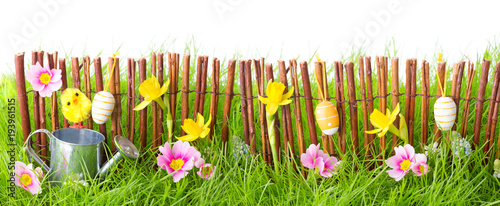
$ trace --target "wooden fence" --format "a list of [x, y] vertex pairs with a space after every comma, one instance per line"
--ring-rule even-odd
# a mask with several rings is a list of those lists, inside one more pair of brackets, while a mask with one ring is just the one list
[[[442, 96], [439, 88], [435, 94], [430, 93], [430, 84], [444, 85], [446, 62], [439, 62], [437, 67], [438, 77], [435, 82], [430, 82], [429, 62], [423, 60], [418, 66], [417, 59], [407, 59], [405, 63], [405, 92], [400, 91], [401, 84], [399, 76], [399, 57], [392, 58], [377, 56], [373, 64], [371, 57], [359, 57], [356, 74], [353, 62], [342, 63], [336, 60], [333, 65], [334, 80], [316, 82], [319, 88], [330, 82], [335, 84], [333, 96], [326, 99], [335, 101], [340, 118], [339, 132], [332, 136], [321, 134], [323, 149], [331, 154], [336, 154], [350, 152], [356, 156], [360, 155], [366, 158], [385, 156], [388, 148], [386, 136], [378, 137], [363, 132], [374, 128], [369, 121], [369, 115], [374, 109], [374, 101], [379, 101], [379, 111], [385, 111], [390, 97], [392, 109], [399, 103], [404, 106], [404, 112], [409, 132], [409, 143], [413, 145], [415, 141], [415, 117], [421, 114], [421, 124], [420, 148], [427, 144], [429, 135], [435, 134], [435, 141], [441, 142], [441, 133], [436, 127], [430, 129], [428, 124], [434, 121], [430, 113], [429, 99]], [[168, 94], [170, 99], [172, 118], [176, 121], [177, 97], [181, 97], [181, 122], [190, 117], [189, 98], [189, 94], [195, 92], [195, 96], [192, 117], [204, 110], [206, 95], [210, 95], [210, 113], [213, 118], [209, 138], [213, 138], [218, 118], [222, 118], [221, 142], [228, 142], [229, 138], [228, 122], [231, 114], [231, 105], [235, 96], [240, 96], [244, 136], [245, 143], [249, 145], [252, 153], [262, 152], [264, 160], [271, 163], [270, 150], [265, 113], [265, 105], [256, 99], [258, 95], [265, 96], [265, 83], [274, 78], [275, 67], [263, 58], [250, 60], [229, 60], [227, 66], [226, 91], [220, 91], [220, 60], [212, 58], [212, 68], [211, 91], [207, 91], [207, 81], [209, 60], [208, 56], [199, 56], [196, 60], [196, 82], [195, 90], [189, 90], [190, 54], [184, 54], [182, 65], [182, 89], [178, 88], [179, 83], [180, 55], [176, 53], [168, 53], [165, 59], [163, 53], [151, 53], [151, 74], [156, 76], [162, 85], [167, 75], [171, 83]], [[311, 74], [306, 61], [298, 62], [294, 59], [288, 62], [288, 68], [282, 60], [277, 63], [279, 81], [285, 84], [287, 92], [290, 86], [294, 86], [293, 105], [281, 106], [281, 115], [275, 115], [276, 148], [293, 158], [306, 151], [306, 135], [312, 144], [319, 143], [314, 115], [313, 101], [320, 100], [312, 96], [310, 78]], [[500, 94], [500, 61], [496, 66], [490, 98], [485, 99], [490, 65], [490, 61], [483, 59], [477, 95], [471, 94], [476, 71], [473, 64], [462, 61], [453, 65], [450, 97], [459, 105], [463, 101], [462, 126], [458, 131], [465, 137], [470, 111], [471, 100], [476, 102], [473, 136], [473, 149], [483, 146], [483, 151], [492, 154], [497, 123]], [[111, 137], [125, 133], [127, 138], [134, 142], [136, 127], [135, 122], [136, 114], [133, 110], [136, 98], [143, 100], [136, 92], [138, 84], [147, 78], [147, 62], [145, 58], [135, 59], [127, 58], [127, 91], [121, 91], [119, 59], [115, 58], [117, 62], [111, 82], [110, 92], [115, 96], [117, 103], [110, 122], [99, 126], [98, 130], [106, 137]], [[24, 141], [33, 130], [47, 127], [46, 101], [50, 98], [43, 98], [33, 90], [27, 91], [25, 84], [25, 72], [24, 53], [15, 55], [16, 78]], [[101, 58], [97, 57], [91, 62], [89, 56], [81, 58], [71, 57], [73, 87], [81, 89], [91, 99], [91, 94], [103, 90], [103, 75]], [[148, 136], [152, 137], [152, 148], [158, 147], [167, 140], [162, 138], [165, 131], [163, 124], [165, 114], [154, 102], [151, 107], [147, 107], [139, 112], [139, 136], [140, 148], [146, 148]], [[67, 79], [66, 58], [57, 59], [58, 52], [47, 53], [49, 67], [61, 69], [63, 85], [60, 91], [68, 87]], [[61, 128], [58, 111], [58, 98], [60, 92], [54, 92], [50, 100], [50, 119], [53, 131]], [[36, 137], [36, 150], [43, 156], [47, 156], [47, 137], [39, 133]], [[33, 51], [32, 56], [32, 66], [38, 62], [43, 65], [44, 51]], [[240, 93], [233, 92], [237, 62], [239, 66]], [[489, 102], [486, 128], [482, 124], [484, 102]], [[120, 118], [123, 112], [121, 101], [126, 99], [126, 125], [122, 125]], [[322, 81], [324, 67], [315, 61], [314, 70]], [[217, 115], [220, 95], [224, 96], [224, 109], [222, 115]], [[307, 129], [309, 133], [305, 135], [305, 128], [303, 124], [302, 103], [305, 103]], [[421, 73], [421, 93], [417, 93], [417, 71]], [[420, 114], [416, 110], [416, 96], [422, 96]], [[33, 110], [28, 109], [28, 94], [33, 96]], [[386, 135], [392, 137], [392, 148], [398, 144], [398, 137], [394, 135]], [[91, 82], [91, 63], [94, 67], [95, 82]], [[148, 122], [148, 109], [152, 109], [152, 123]], [[358, 125], [358, 113], [361, 108], [362, 125]], [[92, 120], [88, 119], [86, 125], [93, 130]], [[466, 85], [461, 86], [467, 67]], [[81, 86], [80, 72], [83, 71], [83, 90]], [[302, 83], [297, 76], [299, 66], [302, 78]], [[63, 118], [63, 127], [68, 127], [68, 121]], [[465, 97], [461, 97], [461, 89], [465, 87]], [[108, 65], [113, 65], [113, 58], [108, 58]], [[111, 131], [106, 131], [106, 124], [111, 124]], [[262, 145], [261, 152], [257, 147], [257, 140]], [[388, 81], [391, 81], [391, 92], [388, 92]], [[91, 89], [91, 84], [95, 83], [96, 92]], [[482, 129], [485, 129], [484, 138], [480, 136]], [[347, 142], [347, 136], [350, 132], [351, 139]], [[400, 96], [404, 96], [404, 102], [400, 102]], [[138, 83], [136, 76], [137, 69], [139, 73]], [[378, 82], [372, 81], [375, 74]], [[399, 125], [399, 117], [394, 124]], [[257, 86], [255, 95], [253, 85]], [[31, 120], [35, 128], [31, 129]], [[452, 130], [457, 130], [456, 123]], [[149, 124], [153, 129], [147, 130]], [[497, 158], [500, 152], [497, 147]], [[363, 145], [359, 147], [360, 139]], [[252, 63], [254, 73], [252, 77]]]

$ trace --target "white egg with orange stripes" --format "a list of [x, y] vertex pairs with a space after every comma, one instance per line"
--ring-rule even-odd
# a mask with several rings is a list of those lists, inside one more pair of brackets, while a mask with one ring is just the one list
[[449, 131], [452, 127], [455, 122], [456, 119], [457, 109], [455, 102], [451, 98], [447, 97], [441, 97], [436, 100], [436, 101], [434, 105], [434, 115], [438, 128], [442, 131]]
[[115, 99], [113, 95], [109, 92], [105, 91], [99, 91], [94, 97], [92, 105], [92, 115], [93, 121], [97, 124], [103, 124], [108, 120], [112, 113], [115, 105]]

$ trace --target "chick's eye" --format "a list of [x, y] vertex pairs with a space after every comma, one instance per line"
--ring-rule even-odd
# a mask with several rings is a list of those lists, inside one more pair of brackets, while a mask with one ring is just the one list
[[70, 104], [70, 102], [67, 102], [68, 107]]
[[74, 94], [77, 96], [79, 96], [79, 94], [77, 93]]

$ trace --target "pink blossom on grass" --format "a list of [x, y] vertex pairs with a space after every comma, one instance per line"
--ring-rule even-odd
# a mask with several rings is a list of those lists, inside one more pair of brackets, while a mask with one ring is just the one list
[[198, 161], [195, 162], [195, 167], [196, 167], [200, 169], [197, 173], [201, 178], [208, 179], [212, 179], [213, 175], [214, 171], [215, 173], [216, 168], [215, 166], [211, 166], [211, 164], [209, 163], [205, 163], [205, 161], [203, 158], [199, 158]]
[[43, 176], [43, 172], [42, 172], [41, 168], [37, 167], [34, 171], [32, 163], [27, 165], [22, 162], [18, 161], [16, 161], [14, 170], [15, 176], [15, 184], [20, 187], [21, 187], [32, 194], [33, 195], [42, 193], [40, 180]]
[[48, 64], [43, 68], [37, 61], [37, 64], [33, 66], [33, 68], [26, 72], [26, 78], [31, 84], [34, 90], [39, 92], [40, 96], [45, 97], [50, 97], [54, 91], [56, 91], [60, 89], [62, 85], [61, 74], [61, 70], [55, 69], [49, 69]]
[[412, 167], [412, 171], [414, 172], [416, 176], [421, 176], [427, 174], [428, 170], [429, 170], [429, 166], [426, 164], [427, 160], [426, 156], [423, 154], [416, 154], [415, 157], [415, 163]]
[[385, 161], [388, 166], [392, 168], [392, 170], [387, 171], [387, 172], [391, 178], [393, 178], [397, 181], [401, 180], [410, 170], [412, 167], [414, 163], [415, 151], [414, 149], [411, 145], [407, 144], [404, 147], [400, 146], [394, 148], [395, 152], [395, 155], [389, 158]]
[[320, 144], [317, 145], [311, 144], [304, 154], [301, 155], [301, 161], [304, 167], [311, 169], [315, 169], [315, 172], [319, 173], [322, 177], [330, 177], [335, 174], [340, 166], [340, 162], [335, 157], [331, 157], [327, 154], [320, 150]]
[[157, 165], [163, 169], [167, 170], [167, 172], [173, 176], [173, 181], [177, 182], [188, 174], [188, 172], [193, 168], [195, 161], [201, 158], [200, 152], [196, 150], [193, 146], [190, 146], [189, 142], [177, 141], [171, 149], [169, 142], [165, 143], [164, 147], [159, 147], [160, 154], [157, 158]]

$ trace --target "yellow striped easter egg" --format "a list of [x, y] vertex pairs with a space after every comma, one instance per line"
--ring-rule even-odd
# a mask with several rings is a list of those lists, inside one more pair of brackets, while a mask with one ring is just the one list
[[456, 116], [457, 110], [455, 102], [451, 98], [447, 97], [441, 97], [436, 100], [436, 101], [434, 105], [434, 114], [437, 126], [442, 131], [449, 131], [452, 127], [456, 119]]
[[108, 120], [112, 113], [114, 108], [115, 103], [115, 99], [111, 93], [106, 91], [99, 91], [94, 97], [92, 105], [92, 117], [94, 122], [98, 124], [103, 124]]
[[329, 101], [323, 101], [316, 106], [315, 110], [316, 120], [320, 129], [322, 130], [322, 132], [328, 135], [332, 135], [336, 133], [338, 131], [339, 123], [339, 118], [338, 113], [334, 104]]

